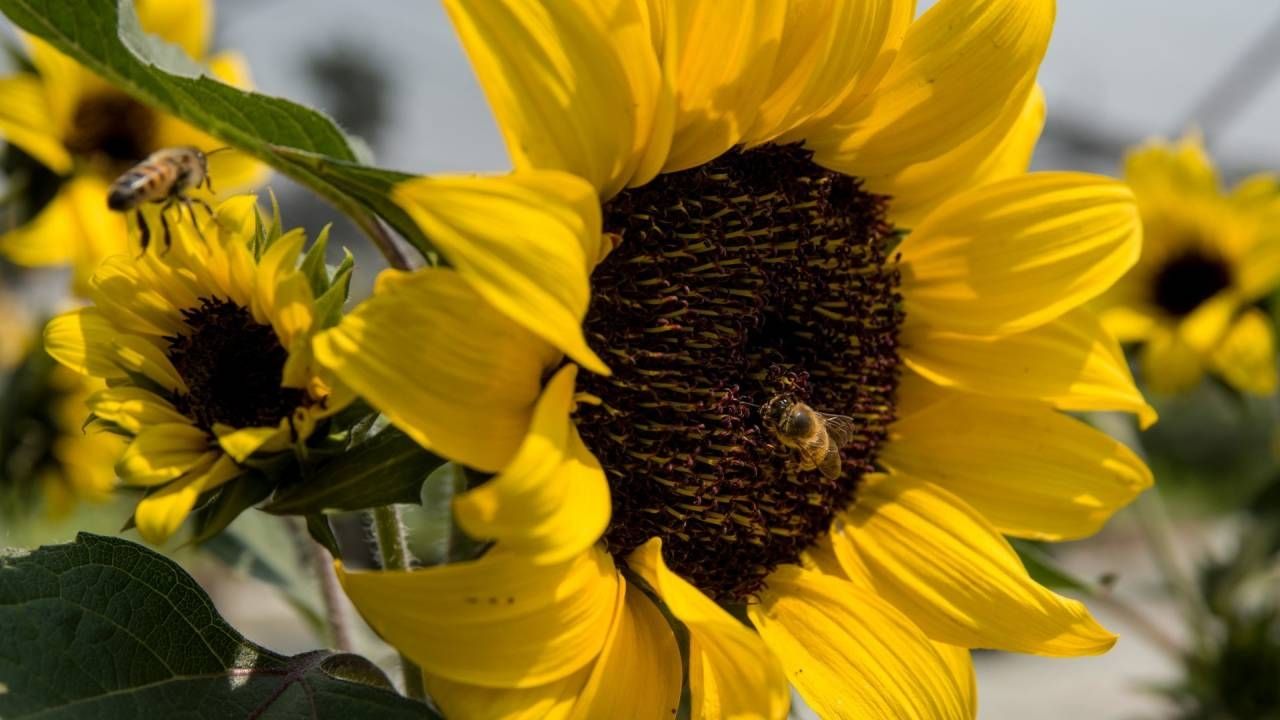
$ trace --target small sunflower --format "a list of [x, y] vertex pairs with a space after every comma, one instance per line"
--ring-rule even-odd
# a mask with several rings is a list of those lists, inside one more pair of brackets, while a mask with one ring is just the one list
[[116, 479], [111, 467], [124, 445], [117, 436], [84, 429], [84, 402], [88, 395], [102, 384], [58, 367], [44, 352], [33, 329], [18, 306], [0, 293], [0, 310], [5, 316], [0, 331], [0, 442], [0, 518], [30, 517], [39, 507], [50, 520], [66, 517], [80, 501], [103, 502], [111, 498]]
[[320, 319], [310, 279], [296, 266], [305, 236], [298, 229], [263, 242], [253, 218], [254, 197], [244, 196], [226, 201], [199, 234], [189, 222], [175, 225], [174, 244], [168, 252], [113, 256], [102, 263], [89, 281], [90, 306], [57, 316], [45, 330], [48, 353], [73, 371], [106, 381], [108, 386], [86, 398], [92, 426], [112, 430], [131, 439], [114, 467], [123, 484], [148, 489], [133, 516], [139, 532], [148, 542], [161, 543], [177, 530], [200, 496], [241, 475], [249, 456], [283, 451], [307, 439], [318, 421], [337, 411], [343, 404], [313, 365], [309, 343]]
[[[174, 117], [145, 106], [37, 38], [26, 37], [32, 69], [0, 78], [0, 137], [21, 151], [25, 181], [34, 185], [42, 174], [54, 173], [54, 194], [25, 224], [0, 236], [0, 253], [23, 266], [72, 265], [76, 290], [83, 293], [90, 275], [102, 259], [129, 250], [126, 216], [106, 208], [107, 185], [121, 173], [159, 148], [191, 145], [207, 151], [223, 144]], [[136, 9], [143, 29], [181, 47], [194, 59], [208, 65], [211, 75], [240, 88], [250, 85], [244, 60], [234, 52], [207, 55], [212, 27], [211, 0], [137, 0]], [[264, 180], [266, 167], [241, 153], [219, 153], [209, 158], [210, 174], [221, 190], [250, 187]]]
[[1280, 181], [1272, 174], [1251, 176], [1226, 193], [1197, 135], [1176, 143], [1154, 142], [1132, 151], [1125, 162], [1125, 178], [1135, 193], [1141, 211], [1145, 241], [1139, 263], [1102, 298], [1104, 324], [1123, 342], [1142, 343], [1140, 362], [1144, 382], [1156, 393], [1178, 393], [1196, 385], [1208, 369], [1239, 391], [1268, 395], [1276, 390], [1275, 340], [1268, 315], [1257, 305], [1280, 287]]
[[[464, 531], [495, 544], [476, 560], [405, 572], [341, 572], [347, 591], [372, 626], [423, 668], [431, 692], [449, 717], [672, 717], [686, 673], [693, 718], [786, 716], [789, 681], [822, 717], [972, 718], [976, 701], [968, 647], [1068, 656], [1105, 652], [1115, 640], [1078, 602], [1050, 593], [1030, 578], [1003, 535], [1058, 541], [1088, 535], [1151, 482], [1150, 472], [1128, 449], [1060, 411], [1115, 409], [1155, 418], [1133, 384], [1119, 348], [1085, 306], [1137, 261], [1141, 231], [1132, 195], [1121, 183], [1080, 174], [1023, 174], [1043, 116], [1034, 78], [1053, 23], [1048, 0], [943, 0], [915, 20], [913, 2], [781, 2], [449, 0], [446, 5], [492, 104], [517, 169], [510, 177], [423, 177], [398, 186], [394, 197], [431, 239], [449, 267], [382, 274], [373, 297], [315, 340], [316, 359], [425, 447], [492, 477], [455, 501], [455, 517]], [[760, 407], [782, 394], [850, 421], [837, 478], [808, 468], [764, 426]], [[670, 617], [688, 634], [684, 666]]]

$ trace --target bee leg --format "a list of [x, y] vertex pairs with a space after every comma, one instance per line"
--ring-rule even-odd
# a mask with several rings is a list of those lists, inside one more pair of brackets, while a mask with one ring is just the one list
[[141, 252], [139, 258], [145, 255], [150, 241], [150, 229], [140, 208], [135, 213], [136, 220], [139, 227]]
[[216, 195], [216, 191], [213, 186], [212, 182], [211, 177], [207, 172], [204, 179], [204, 184], [211, 193]]
[[171, 228], [166, 218], [165, 211], [171, 207], [172, 203], [166, 203], [161, 209], [160, 214], [160, 218], [163, 229], [164, 245], [164, 249], [162, 255], [172, 248], [172, 237]]
[[199, 222], [190, 199], [184, 196], [180, 196], [180, 201], [189, 214], [198, 237], [207, 245], [208, 243], [203, 234], [200, 228]]

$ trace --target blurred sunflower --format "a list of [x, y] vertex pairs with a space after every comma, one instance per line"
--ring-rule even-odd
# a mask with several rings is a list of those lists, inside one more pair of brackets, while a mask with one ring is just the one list
[[100, 383], [86, 379], [55, 365], [44, 351], [22, 307], [0, 291], [0, 410], [0, 517], [11, 519], [31, 516], [40, 507], [49, 519], [65, 518], [79, 501], [101, 502], [110, 498], [116, 480], [112, 467], [124, 444], [111, 434], [84, 430], [84, 400]]
[[1275, 342], [1268, 314], [1256, 305], [1280, 287], [1280, 181], [1272, 174], [1251, 176], [1226, 193], [1198, 136], [1191, 135], [1176, 143], [1153, 142], [1130, 153], [1125, 163], [1125, 178], [1135, 192], [1142, 215], [1145, 241], [1139, 263], [1102, 298], [1102, 321], [1123, 342], [1142, 342], [1140, 362], [1144, 382], [1155, 392], [1176, 393], [1195, 387], [1208, 369], [1242, 392], [1268, 395], [1276, 390]]
[[[31, 68], [0, 79], [0, 137], [21, 151], [17, 161], [10, 161], [9, 173], [34, 186], [42, 175], [55, 174], [53, 195], [20, 226], [0, 236], [0, 254], [24, 266], [73, 265], [75, 290], [83, 295], [92, 272], [103, 258], [129, 250], [126, 216], [108, 210], [105, 199], [109, 182], [158, 148], [187, 145], [210, 150], [223, 144], [173, 117], [142, 104], [37, 38], [26, 36]], [[239, 54], [230, 52], [207, 55], [212, 28], [211, 0], [137, 0], [136, 9], [143, 29], [181, 47], [192, 58], [207, 65], [212, 76], [240, 88], [250, 85], [247, 68]], [[222, 190], [252, 186], [265, 179], [266, 167], [242, 154], [232, 152], [210, 156], [210, 175]]]
[[89, 282], [90, 306], [60, 315], [48, 324], [44, 338], [49, 355], [76, 372], [110, 382], [86, 399], [93, 427], [107, 428], [131, 438], [114, 469], [123, 483], [149, 489], [136, 508], [134, 522], [146, 541], [159, 544], [176, 531], [201, 495], [243, 474], [241, 465], [253, 455], [282, 451], [308, 438], [318, 421], [343, 407], [313, 365], [309, 343], [318, 318], [310, 278], [296, 266], [305, 237], [300, 229], [283, 234], [266, 247], [251, 247], [257, 232], [253, 217], [254, 197], [244, 196], [226, 201], [202, 231], [208, 243], [201, 240], [190, 223], [175, 224], [174, 246], [166, 253], [112, 256], [102, 263]]
[[[1153, 420], [1116, 346], [1084, 304], [1109, 287], [1138, 257], [1140, 229], [1131, 193], [1119, 183], [1078, 174], [1024, 175], [1043, 115], [1034, 80], [1054, 19], [1049, 0], [943, 0], [915, 21], [912, 2], [564, 2], [452, 0], [445, 3], [493, 106], [517, 168], [512, 176], [420, 178], [397, 187], [395, 198], [430, 238], [450, 267], [382, 274], [373, 297], [315, 340], [316, 358], [427, 448], [493, 477], [457, 500], [454, 515], [464, 531], [495, 543], [481, 558], [419, 571], [341, 573], [347, 591], [373, 627], [422, 667], [433, 696], [452, 717], [671, 717], [682, 693], [681, 653], [667, 617], [686, 630], [692, 718], [784, 717], [790, 682], [823, 717], [971, 718], [977, 707], [968, 647], [1059, 655], [1102, 653], [1115, 641], [1081, 606], [1034, 583], [1001, 534], [1055, 540], [1087, 536], [1152, 480], [1130, 451], [1059, 410], [1119, 409]], [[807, 469], [762, 426], [759, 406], [783, 393], [855, 425], [837, 478]]]

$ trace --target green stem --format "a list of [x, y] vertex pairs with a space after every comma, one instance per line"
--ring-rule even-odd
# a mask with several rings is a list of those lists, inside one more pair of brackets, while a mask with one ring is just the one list
[[333, 561], [327, 550], [304, 534], [305, 538], [319, 584], [326, 612], [326, 618], [330, 635], [329, 640], [333, 647], [342, 652], [351, 652], [353, 648], [347, 609], [343, 593], [333, 567]]
[[[1194, 637], [1196, 649], [1204, 649], [1207, 645], [1212, 620], [1208, 606], [1199, 592], [1191, 575], [1179, 558], [1174, 537], [1174, 530], [1158, 488], [1153, 487], [1140, 495], [1132, 504], [1132, 514], [1143, 536], [1145, 544], [1166, 587], [1177, 598]], [[1098, 414], [1092, 416], [1095, 425], [1129, 447], [1145, 461], [1147, 457], [1139, 435], [1130, 417], [1116, 413]]]
[[[390, 505], [375, 508], [372, 513], [373, 525], [377, 546], [383, 569], [390, 570], [408, 570], [412, 568], [413, 559], [408, 543], [404, 525], [397, 507]], [[425, 701], [426, 694], [421, 671], [408, 657], [400, 652], [401, 668], [406, 696]]]

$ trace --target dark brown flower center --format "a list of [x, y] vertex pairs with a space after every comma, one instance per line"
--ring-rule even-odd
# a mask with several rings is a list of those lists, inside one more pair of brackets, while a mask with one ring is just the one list
[[[897, 335], [901, 320], [897, 272], [885, 255], [894, 233], [884, 219], [885, 198], [865, 192], [858, 180], [819, 168], [798, 146], [769, 146], [731, 152], [702, 167], [659, 177], [647, 185], [618, 194], [605, 208], [605, 229], [620, 236], [620, 244], [592, 275], [593, 299], [585, 326], [589, 342], [614, 370], [612, 377], [580, 376], [580, 388], [602, 399], [599, 405], [580, 404], [576, 422], [585, 442], [605, 466], [613, 497], [613, 517], [604, 542], [620, 557], [654, 536], [663, 538], [665, 559], [671, 567], [717, 600], [740, 601], [758, 590], [774, 566], [793, 561], [827, 529], [835, 512], [851, 502], [862, 475], [870, 470], [893, 416], [898, 372]], [[841, 449], [841, 471], [835, 479], [803, 466], [801, 456], [763, 426], [759, 406], [784, 393], [820, 412], [851, 416], [858, 428], [854, 438]]]
[[123, 93], [105, 91], [87, 95], [80, 101], [73, 112], [71, 127], [63, 144], [76, 155], [105, 160], [116, 169], [137, 163], [155, 149], [156, 117], [154, 111]]
[[1225, 260], [1199, 250], [1189, 250], [1168, 259], [1155, 274], [1152, 290], [1154, 303], [1166, 312], [1176, 317], [1182, 317], [1188, 315], [1203, 303], [1231, 285], [1232, 281], [1231, 269]]
[[191, 332], [169, 338], [168, 357], [191, 391], [187, 394], [175, 394], [172, 399], [176, 409], [193, 419], [198, 426], [211, 433], [215, 422], [236, 428], [273, 427], [307, 400], [304, 390], [281, 387], [284, 366], [288, 356], [270, 325], [258, 324], [250, 311], [234, 303], [215, 298], [201, 298], [201, 306], [181, 311]]

